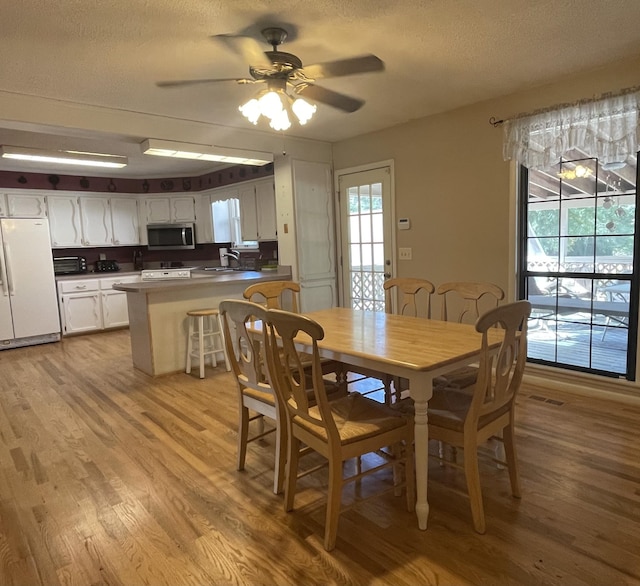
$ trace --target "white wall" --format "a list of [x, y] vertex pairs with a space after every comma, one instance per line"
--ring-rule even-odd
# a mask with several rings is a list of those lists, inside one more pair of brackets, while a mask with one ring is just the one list
[[338, 170], [388, 159], [395, 161], [395, 183], [396, 217], [412, 218], [411, 230], [397, 232], [397, 246], [413, 248], [413, 260], [398, 263], [398, 276], [424, 276], [435, 282], [460, 279], [480, 279], [492, 281], [507, 289], [515, 274], [509, 262], [511, 228], [510, 207], [514, 196], [512, 165], [502, 159], [502, 129], [490, 126], [489, 117], [508, 118], [522, 112], [598, 95], [602, 93], [640, 84], [640, 56], [605, 69], [562, 80], [555, 84], [417, 120], [392, 128], [333, 144], [334, 169]]
[[[448, 280], [488, 280], [511, 292], [516, 278], [514, 257], [515, 243], [515, 183], [514, 166], [502, 158], [503, 129], [490, 126], [489, 117], [508, 118], [517, 114], [640, 85], [640, 55], [605, 68], [574, 76], [568, 75], [556, 83], [452, 111], [409, 122], [403, 125], [333, 144], [334, 169], [338, 170], [390, 159], [395, 161], [395, 217], [411, 217], [411, 230], [397, 232], [397, 247], [412, 247], [412, 260], [397, 262], [398, 276], [421, 276], [437, 284]], [[433, 315], [439, 315], [437, 304]]]

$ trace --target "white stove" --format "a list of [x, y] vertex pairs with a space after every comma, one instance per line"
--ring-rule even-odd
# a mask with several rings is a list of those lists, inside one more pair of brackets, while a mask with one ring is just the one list
[[141, 270], [141, 277], [143, 281], [169, 280], [170, 279], [187, 279], [191, 278], [191, 273], [192, 267], [183, 267], [179, 268], [173, 268], [153, 269]]

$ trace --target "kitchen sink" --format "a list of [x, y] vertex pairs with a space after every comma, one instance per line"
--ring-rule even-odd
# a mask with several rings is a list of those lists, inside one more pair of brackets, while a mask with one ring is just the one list
[[238, 272], [254, 270], [242, 267], [203, 267], [197, 270], [199, 270], [208, 272], [223, 273]]

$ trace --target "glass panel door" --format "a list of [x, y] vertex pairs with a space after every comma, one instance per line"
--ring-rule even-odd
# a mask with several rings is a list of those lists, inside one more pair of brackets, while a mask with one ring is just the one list
[[391, 244], [390, 179], [389, 167], [369, 171], [344, 175], [339, 177], [343, 250], [342, 261], [344, 292], [344, 306], [376, 311], [384, 311], [384, 296], [383, 281], [391, 276], [392, 264]]

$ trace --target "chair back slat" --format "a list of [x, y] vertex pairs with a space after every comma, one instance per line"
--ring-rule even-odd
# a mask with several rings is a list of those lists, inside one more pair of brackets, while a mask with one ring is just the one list
[[[482, 334], [482, 349], [477, 380], [473, 398], [465, 424], [477, 429], [478, 420], [482, 417], [511, 407], [521, 383], [526, 362], [527, 344], [527, 325], [532, 306], [528, 301], [518, 301], [497, 307], [483, 314], [476, 322], [476, 330]], [[504, 331], [504, 337], [497, 354], [490, 351], [488, 347], [488, 331], [497, 327]]]
[[[505, 293], [500, 287], [492, 283], [468, 281], [469, 282], [449, 282], [441, 284], [437, 289], [437, 293], [441, 298], [441, 316], [443, 321], [453, 321], [461, 323], [473, 323], [479, 318], [485, 307], [497, 307], [500, 301], [504, 299]], [[451, 293], [455, 294], [456, 299], [450, 299]], [[453, 311], [454, 303], [459, 311]]]
[[263, 349], [261, 337], [248, 331], [249, 325], [256, 321], [263, 321], [266, 314], [266, 309], [260, 305], [247, 301], [231, 299], [222, 301], [219, 306], [220, 315], [222, 319], [224, 338], [227, 352], [232, 370], [238, 382], [244, 386], [271, 393], [271, 389], [267, 382]]
[[[266, 350], [272, 386], [279, 401], [286, 406], [292, 418], [299, 418], [305, 421], [320, 435], [327, 437], [329, 441], [339, 442], [340, 438], [331, 412], [322, 374], [322, 367], [317, 342], [324, 338], [324, 330], [317, 322], [299, 314], [276, 309], [267, 311], [265, 321], [267, 325]], [[301, 334], [306, 334], [312, 344], [312, 350], [303, 352], [296, 349], [295, 338]], [[316, 407], [311, 414], [310, 407], [314, 404], [308, 400], [312, 396]], [[311, 373], [309, 373], [309, 362], [311, 362]]]
[[299, 305], [298, 300], [301, 288], [299, 283], [294, 281], [268, 281], [254, 284], [246, 288], [243, 294], [244, 298], [253, 302], [261, 303], [268, 309], [284, 309], [297, 313]]
[[414, 278], [393, 278], [385, 281], [383, 285], [385, 293], [385, 313], [394, 313], [394, 294], [396, 302], [396, 313], [416, 317], [424, 317], [428, 319], [431, 317], [431, 296], [435, 290], [434, 286], [429, 280]]

